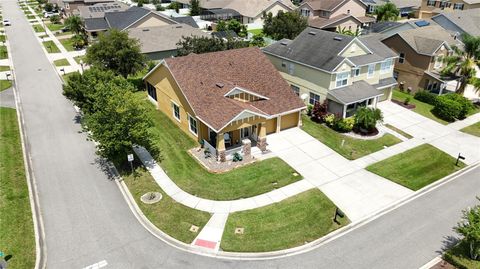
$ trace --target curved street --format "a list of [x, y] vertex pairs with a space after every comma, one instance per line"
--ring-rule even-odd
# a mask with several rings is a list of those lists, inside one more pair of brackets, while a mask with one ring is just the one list
[[4, 17], [11, 20], [12, 26], [5, 28], [10, 44], [20, 101], [19, 109], [23, 110], [25, 131], [28, 138], [27, 149], [31, 158], [39, 197], [41, 212], [45, 228], [47, 257], [47, 268], [83, 268], [102, 261], [108, 262], [107, 268], [289, 268], [417, 268], [435, 258], [455, 234], [452, 229], [461, 215], [461, 210], [476, 203], [475, 195], [480, 195], [480, 171], [479, 167], [444, 185], [342, 236], [306, 253], [279, 259], [259, 261], [222, 260], [188, 253], [172, 247], [152, 235], [139, 223], [130, 210], [115, 182], [109, 180], [98, 164], [93, 143], [87, 140], [75, 118], [76, 113], [69, 101], [62, 96], [62, 83], [51, 63], [47, 59], [38, 40], [15, 0], [1, 0]]

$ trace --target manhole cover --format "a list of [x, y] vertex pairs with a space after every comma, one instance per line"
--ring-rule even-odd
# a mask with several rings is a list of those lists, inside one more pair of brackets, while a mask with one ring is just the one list
[[199, 227], [194, 225], [192, 225], [189, 230], [190, 232], [197, 233], [199, 231]]

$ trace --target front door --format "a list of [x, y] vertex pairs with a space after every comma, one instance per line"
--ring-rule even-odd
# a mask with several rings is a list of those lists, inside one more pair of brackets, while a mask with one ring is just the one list
[[250, 137], [251, 133], [251, 126], [243, 128], [242, 127], [240, 134], [241, 132], [241, 139], [247, 138]]

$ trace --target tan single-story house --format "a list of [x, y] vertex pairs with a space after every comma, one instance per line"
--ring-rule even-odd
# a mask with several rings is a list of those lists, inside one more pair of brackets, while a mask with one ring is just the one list
[[144, 77], [150, 100], [187, 134], [209, 149], [221, 161], [225, 161], [236, 152], [240, 152], [247, 147], [257, 147], [262, 151], [267, 151], [266, 135], [301, 125], [301, 111], [305, 109], [305, 105], [290, 87], [260, 49], [252, 47], [225, 51], [201, 54], [193, 54], [183, 57], [169, 58], [162, 61]]

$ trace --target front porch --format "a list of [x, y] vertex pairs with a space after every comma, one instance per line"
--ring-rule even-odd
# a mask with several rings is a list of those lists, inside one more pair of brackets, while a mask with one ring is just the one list
[[236, 129], [224, 128], [224, 130], [217, 132], [209, 128], [208, 131], [208, 137], [203, 139], [203, 145], [205, 149], [208, 149], [208, 152], [219, 161], [224, 162], [228, 160], [232, 160], [235, 153], [239, 153], [244, 158], [250, 158], [253, 153], [265, 152], [267, 144], [266, 141], [266, 122], [249, 124], [247, 123], [241, 125], [240, 127]]
[[424, 73], [425, 75], [423, 79], [424, 83], [424, 89], [426, 90], [440, 95], [451, 92], [455, 92], [459, 86], [459, 82], [457, 77], [447, 77], [442, 75], [438, 72], [434, 70], [435, 71], [425, 71]]

